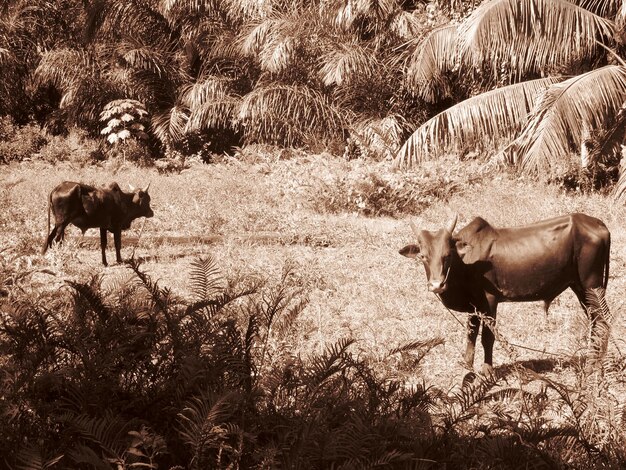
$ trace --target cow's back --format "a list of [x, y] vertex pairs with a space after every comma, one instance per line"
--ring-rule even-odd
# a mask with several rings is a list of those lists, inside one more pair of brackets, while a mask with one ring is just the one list
[[545, 220], [525, 226], [506, 228], [493, 228], [481, 219], [475, 220], [459, 232], [460, 237], [465, 238], [472, 247], [463, 259], [466, 264], [474, 264], [480, 272], [477, 276], [486, 278], [495, 288], [501, 300], [523, 301], [528, 300], [551, 300], [567, 288], [573, 286], [599, 286], [603, 284], [604, 267], [608, 260], [610, 237], [607, 227], [600, 220], [580, 213], [576, 213]]

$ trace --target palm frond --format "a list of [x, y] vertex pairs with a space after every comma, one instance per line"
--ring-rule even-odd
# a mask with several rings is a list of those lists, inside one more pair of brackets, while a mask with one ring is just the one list
[[583, 128], [601, 128], [609, 118], [613, 118], [626, 99], [626, 68], [619, 66], [609, 65], [575, 77], [551, 86], [538, 102], [524, 130], [516, 140], [520, 155], [522, 169], [529, 173], [537, 173], [550, 170], [557, 161], [566, 157], [572, 149], [572, 142], [576, 149], [580, 148], [583, 136]]
[[63, 415], [60, 419], [63, 423], [76, 430], [78, 434], [84, 442], [89, 443], [102, 452], [105, 456], [115, 456], [120, 457], [126, 449], [127, 437], [131, 422], [123, 420], [121, 417], [110, 414], [102, 417], [94, 417], [86, 414], [74, 415], [68, 413]]
[[417, 37], [422, 27], [419, 17], [407, 11], [402, 10], [398, 10], [392, 19], [389, 25], [390, 30], [398, 37], [405, 40], [410, 40]]
[[430, 32], [423, 41], [418, 44], [408, 62], [405, 74], [405, 80], [407, 88], [428, 102], [432, 103], [450, 96], [451, 86], [448, 76], [456, 66], [458, 46], [458, 34], [456, 25], [446, 25]]
[[232, 80], [221, 77], [208, 76], [203, 80], [195, 83], [182, 90], [180, 100], [189, 110], [189, 117], [184, 131], [191, 131], [200, 129], [223, 128], [231, 128], [236, 126], [236, 118], [241, 99], [232, 93], [229, 83]]
[[98, 33], [114, 38], [122, 30], [127, 37], [141, 37], [149, 43], [157, 44], [163, 41], [169, 41], [172, 36], [172, 31], [169, 23], [163, 15], [158, 10], [151, 7], [150, 2], [145, 2], [141, 0], [108, 1], [98, 0], [89, 5], [89, 16], [86, 33], [88, 37], [92, 38]]
[[56, 87], [64, 93], [68, 93], [80, 86], [83, 81], [98, 74], [98, 69], [95, 58], [92, 54], [84, 50], [68, 49], [56, 49], [44, 53], [39, 64], [34, 73], [36, 80], [41, 84], [49, 83]]
[[328, 98], [312, 88], [301, 85], [270, 84], [266, 86], [259, 85], [250, 93], [244, 96], [239, 112], [239, 120], [244, 126], [247, 142], [252, 140], [273, 143], [280, 143], [291, 146], [302, 142], [313, 135], [333, 137], [339, 135], [343, 128], [341, 114], [330, 102]]
[[273, 15], [264, 19], [260, 22], [250, 28], [247, 33], [243, 34], [240, 39], [241, 49], [244, 55], [255, 57], [259, 62], [261, 69], [274, 73], [284, 70], [293, 59], [298, 40], [297, 31], [297, 27], [295, 23], [295, 13], [293, 16], [285, 15]]
[[510, 139], [522, 127], [541, 92], [553, 84], [559, 82], [560, 78], [544, 78], [507, 86], [478, 95], [460, 103], [435, 116], [418, 128], [401, 147], [396, 157], [397, 163], [409, 166], [417, 164], [426, 159], [454, 149], [458, 149], [468, 145], [476, 148]]
[[308, 370], [305, 371], [306, 377], [305, 385], [310, 388], [314, 389], [320, 386], [329, 378], [345, 369], [346, 365], [346, 350], [356, 341], [353, 339], [347, 339], [345, 338], [332, 345], [328, 346], [326, 351], [321, 355], [313, 357], [310, 361]]
[[581, 7], [594, 13], [605, 18], [614, 18], [623, 4], [623, 0], [571, 0], [576, 4]]
[[373, 23], [382, 23], [389, 18], [398, 10], [399, 6], [397, 0], [343, 0], [335, 18], [335, 23], [339, 28], [348, 29], [352, 27], [357, 19], [362, 18], [368, 18], [375, 21]]
[[358, 144], [360, 148], [372, 153], [380, 158], [392, 159], [402, 144], [410, 129], [409, 125], [401, 115], [393, 114], [380, 119], [376, 118], [367, 119], [363, 121], [355, 123], [352, 127], [350, 135], [353, 140]]
[[155, 136], [162, 142], [166, 144], [173, 142], [179, 141], [184, 135], [187, 124], [189, 120], [189, 110], [183, 106], [177, 105], [170, 108], [153, 114], [151, 122], [152, 130]]
[[320, 60], [323, 65], [320, 70], [320, 75], [324, 84], [328, 86], [334, 85], [341, 86], [342, 84], [349, 85], [355, 78], [362, 79], [373, 76], [383, 65], [376, 59], [375, 53], [366, 46], [362, 46], [357, 43], [343, 44], [343, 42], [322, 56]]
[[476, 67], [482, 67], [487, 63], [494, 72], [500, 70], [503, 64], [508, 64], [513, 75], [512, 79], [516, 80], [528, 73], [536, 73], [559, 69], [595, 55], [599, 47], [598, 42], [613, 37], [614, 23], [579, 7], [567, 0], [490, 0], [481, 4], [459, 28], [462, 52], [469, 54], [470, 62]]
[[614, 200], [619, 204], [623, 204], [626, 203], [626, 158], [624, 157], [624, 153], [622, 150], [622, 155], [620, 163], [619, 178], [614, 190], [613, 195]]

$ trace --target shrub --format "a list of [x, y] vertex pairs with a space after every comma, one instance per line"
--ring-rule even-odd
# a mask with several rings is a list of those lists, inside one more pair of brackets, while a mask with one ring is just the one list
[[7, 163], [11, 161], [21, 161], [29, 159], [48, 141], [39, 127], [33, 124], [29, 124], [22, 126], [18, 126], [11, 117], [5, 116], [0, 118], [0, 163]]
[[69, 131], [67, 135], [60, 135], [50, 136], [48, 142], [42, 147], [38, 153], [38, 157], [48, 162], [53, 163], [61, 161], [69, 161], [81, 165], [85, 165], [104, 158], [104, 154], [100, 143], [89, 136], [85, 130], [73, 126]]
[[457, 161], [452, 164], [447, 160], [430, 163], [417, 170], [394, 170], [389, 163], [383, 162], [377, 165], [366, 164], [362, 161], [352, 162], [352, 168], [346, 176], [325, 175], [314, 185], [311, 199], [316, 210], [329, 213], [350, 212], [371, 216], [386, 216], [397, 217], [406, 214], [418, 214], [436, 201], [445, 202], [454, 194], [480, 182], [488, 171], [482, 163], [462, 164], [463, 170]]

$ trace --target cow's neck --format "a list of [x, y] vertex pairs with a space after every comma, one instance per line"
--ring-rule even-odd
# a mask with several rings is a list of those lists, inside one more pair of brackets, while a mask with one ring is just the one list
[[447, 288], [440, 296], [441, 300], [446, 307], [453, 310], [467, 312], [474, 312], [474, 308], [475, 300], [472, 296], [470, 286], [471, 280], [466, 266], [455, 252], [452, 259], [447, 281]]
[[133, 203], [134, 193], [126, 193], [122, 192], [122, 203], [123, 207], [122, 216], [122, 228], [128, 228], [131, 222], [136, 218], [136, 209]]

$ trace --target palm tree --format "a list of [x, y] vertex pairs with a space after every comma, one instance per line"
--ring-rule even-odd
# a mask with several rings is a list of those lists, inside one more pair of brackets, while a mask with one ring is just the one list
[[[622, 2], [616, 1], [579, 0], [575, 3], [567, 0], [488, 0], [475, 9], [469, 17], [456, 28], [451, 26], [434, 30], [418, 48], [407, 68], [409, 87], [419, 87], [424, 98], [434, 101], [448, 96], [446, 76], [451, 71], [474, 78], [477, 71], [483, 76], [482, 93], [463, 101], [435, 116], [420, 126], [402, 146], [396, 156], [397, 162], [406, 165], [414, 165], [425, 159], [464, 145], [479, 148], [508, 144], [509, 160], [518, 163], [524, 171], [537, 174], [550, 174], [556, 164], [581, 144], [585, 128], [597, 128], [610, 122], [626, 99], [626, 68], [622, 65], [605, 65], [608, 55], [604, 45], [619, 35], [614, 19]], [[494, 83], [505, 86], [493, 88]]]

